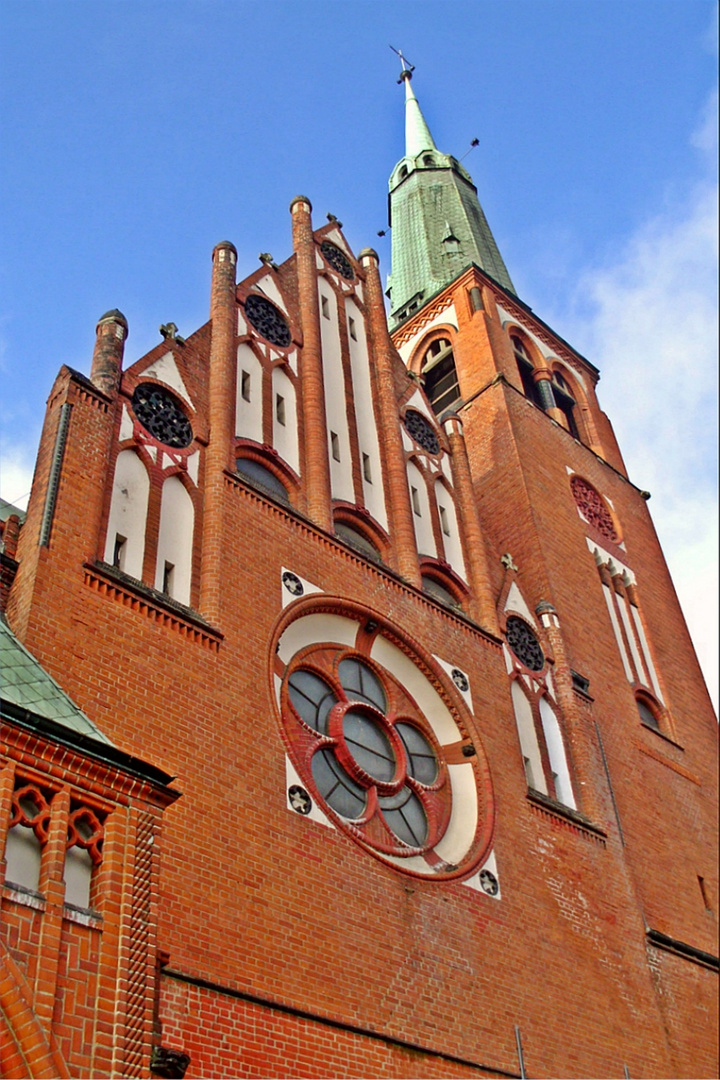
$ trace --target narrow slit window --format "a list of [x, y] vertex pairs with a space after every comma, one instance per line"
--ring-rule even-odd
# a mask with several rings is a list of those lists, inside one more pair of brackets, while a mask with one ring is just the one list
[[282, 426], [286, 426], [286, 413], [285, 400], [283, 396], [277, 393], [276, 398], [276, 418], [278, 423]]
[[241, 375], [241, 398], [247, 402], [251, 402], [251, 377], [249, 372], [242, 370]]
[[445, 507], [439, 504], [439, 513], [441, 528], [444, 535], [450, 536], [449, 518]]
[[328, 298], [324, 296], [321, 296], [321, 304], [322, 316], [327, 319], [330, 319], [330, 311]]
[[421, 511], [419, 494], [417, 488], [411, 485], [411, 497], [413, 509], [414, 514], [418, 516], [422, 516]]
[[125, 554], [126, 552], [127, 538], [117, 533], [115, 541], [113, 555], [113, 566], [121, 570], [124, 570]]
[[330, 432], [331, 448], [331, 452], [333, 460], [340, 462], [340, 449], [338, 435], [332, 431]]
[[371, 461], [368, 454], [364, 453], [362, 455], [362, 464], [364, 480], [368, 483], [372, 483]]
[[163, 574], [163, 593], [171, 597], [173, 588], [175, 565], [168, 561], [165, 560]]
[[357, 341], [357, 337], [355, 321], [352, 317], [349, 317], [348, 322], [349, 331], [349, 335], [352, 340]]

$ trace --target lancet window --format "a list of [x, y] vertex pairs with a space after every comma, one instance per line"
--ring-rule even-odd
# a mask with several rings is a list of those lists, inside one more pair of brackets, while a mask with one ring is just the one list
[[425, 392], [436, 415], [440, 415], [461, 402], [460, 390], [451, 342], [446, 338], [439, 338], [431, 343], [425, 354], [421, 369], [424, 380]]

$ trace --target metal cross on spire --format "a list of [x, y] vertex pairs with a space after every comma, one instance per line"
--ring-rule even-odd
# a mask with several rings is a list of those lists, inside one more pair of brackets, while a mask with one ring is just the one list
[[389, 45], [392, 51], [400, 58], [402, 66], [402, 71], [397, 83], [400, 83], [406, 79], [410, 79], [415, 67], [406, 60], [401, 50], [396, 49], [391, 45]]

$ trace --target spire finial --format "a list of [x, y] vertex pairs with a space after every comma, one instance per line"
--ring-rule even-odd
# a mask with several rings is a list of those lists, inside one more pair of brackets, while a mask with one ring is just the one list
[[401, 50], [395, 49], [391, 44], [390, 46], [391, 50], [400, 58], [402, 69], [400, 76], [397, 81], [401, 83], [412, 78], [412, 72], [415, 70], [414, 65], [410, 64], [404, 56]]

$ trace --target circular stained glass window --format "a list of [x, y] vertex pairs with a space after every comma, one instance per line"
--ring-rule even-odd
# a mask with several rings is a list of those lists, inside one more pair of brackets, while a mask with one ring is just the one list
[[295, 720], [316, 736], [304, 752], [310, 754], [312, 778], [323, 801], [344, 820], [366, 824], [386, 848], [406, 854], [408, 848], [423, 848], [430, 839], [437, 841], [439, 828], [431, 829], [430, 822], [442, 823], [446, 819], [450, 795], [446, 769], [439, 750], [414, 702], [398, 688], [394, 681], [357, 654], [337, 647], [320, 645], [286, 676], [286, 694]]
[[405, 412], [404, 421], [405, 428], [414, 440], [425, 450], [430, 454], [437, 455], [440, 451], [440, 446], [438, 438], [431, 424], [423, 415], [415, 410], [410, 409]]
[[[296, 813], [321, 812], [364, 849], [397, 870], [422, 878], [441, 880], [466, 878], [485, 862], [493, 834], [492, 786], [481, 743], [473, 736], [477, 752], [470, 758], [458, 751], [468, 738], [472, 718], [453, 683], [398, 630], [362, 606], [311, 595], [288, 608], [271, 650], [281, 730], [296, 777], [288, 807]], [[279, 658], [285, 666], [277, 682]]]
[[291, 342], [291, 331], [287, 320], [281, 311], [272, 303], [263, 296], [251, 293], [247, 298], [244, 305], [245, 313], [249, 321], [259, 334], [272, 344], [282, 348], [288, 347]]
[[328, 241], [323, 241], [320, 246], [322, 254], [327, 261], [337, 273], [347, 280], [354, 280], [355, 274], [351, 264], [345, 254], [335, 245]]
[[193, 431], [189, 420], [173, 395], [163, 388], [153, 384], [144, 383], [139, 385], [133, 394], [132, 403], [133, 410], [137, 418], [146, 430], [160, 443], [178, 449], [188, 447], [193, 439]]
[[544, 667], [545, 661], [544, 654], [537, 637], [532, 629], [523, 619], [513, 615], [507, 617], [506, 632], [508, 645], [519, 660], [532, 671], [540, 671]]

